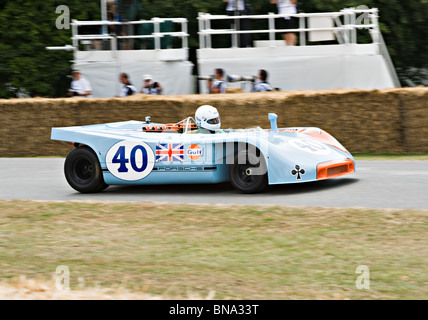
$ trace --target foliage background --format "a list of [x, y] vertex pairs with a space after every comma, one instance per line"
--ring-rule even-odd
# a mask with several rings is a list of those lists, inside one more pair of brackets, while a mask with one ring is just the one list
[[[33, 96], [57, 97], [64, 96], [70, 83], [69, 78], [72, 54], [69, 52], [45, 50], [45, 46], [62, 46], [70, 43], [71, 30], [56, 30], [55, 23], [58, 16], [54, 11], [58, 5], [67, 5], [70, 9], [71, 18], [79, 20], [97, 20], [101, 18], [99, 0], [38, 0], [34, 1], [22, 0], [0, 0], [0, 81], [0, 98], [9, 98], [15, 96], [14, 88], [24, 88]], [[422, 84], [423, 76], [418, 72], [428, 69], [428, 0], [305, 0], [301, 0], [301, 9], [306, 12], [316, 12], [337, 11], [346, 7], [354, 7], [361, 5], [379, 8], [381, 29], [390, 53], [403, 85], [408, 83], [405, 79], [410, 79], [416, 84]], [[226, 4], [220, 0], [183, 0], [179, 2], [172, 0], [122, 0], [138, 2], [140, 9], [136, 14], [137, 18], [149, 19], [155, 16], [162, 17], [186, 17], [189, 21], [191, 59], [195, 60], [195, 51], [198, 46], [197, 27], [197, 12], [208, 12], [214, 14], [223, 14]], [[271, 4], [269, 0], [249, 0], [256, 14], [276, 11], [276, 6]]]

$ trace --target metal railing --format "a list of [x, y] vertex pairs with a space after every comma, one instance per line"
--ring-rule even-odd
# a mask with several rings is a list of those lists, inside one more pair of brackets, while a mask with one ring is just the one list
[[[199, 40], [201, 49], [212, 48], [212, 36], [217, 35], [231, 35], [232, 48], [238, 48], [238, 34], [268, 34], [270, 44], [271, 48], [276, 46], [276, 34], [286, 32], [299, 33], [299, 46], [305, 46], [307, 42], [307, 32], [331, 31], [339, 44], [357, 44], [357, 30], [362, 29], [368, 29], [374, 43], [380, 44], [379, 36], [378, 13], [378, 9], [361, 9], [349, 8], [344, 9], [339, 12], [325, 13], [278, 14], [270, 13], [262, 15], [243, 15], [239, 16], [217, 15], [213, 15], [205, 13], [199, 13], [198, 17], [199, 27]], [[268, 20], [268, 25], [269, 29], [250, 30], [222, 29], [213, 29], [211, 22], [224, 20], [235, 21], [238, 19], [263, 20]], [[319, 28], [312, 28], [306, 27], [307, 18], [320, 17], [330, 18], [333, 23], [333, 27]], [[299, 28], [295, 29], [277, 29], [275, 26], [275, 19], [293, 17], [298, 18], [299, 24]]]
[[[72, 46], [76, 52], [79, 50], [79, 44], [86, 41], [106, 40], [110, 42], [109, 48], [114, 51], [118, 49], [118, 40], [154, 39], [154, 50], [161, 50], [161, 39], [167, 36], [174, 38], [181, 38], [181, 49], [188, 49], [188, 20], [184, 18], [153, 18], [150, 20], [144, 20], [125, 22], [101, 21], [84, 21], [72, 20], [71, 27], [72, 25]], [[153, 33], [141, 35], [136, 34], [124, 35], [119, 35], [106, 32], [107, 28], [110, 26], [117, 26], [124, 27], [144, 25], [153, 25]], [[100, 26], [102, 31], [100, 34], [79, 34], [79, 27], [89, 27], [93, 26]], [[161, 23], [172, 22], [181, 26], [181, 31], [176, 32], [168, 31], [161, 31]]]

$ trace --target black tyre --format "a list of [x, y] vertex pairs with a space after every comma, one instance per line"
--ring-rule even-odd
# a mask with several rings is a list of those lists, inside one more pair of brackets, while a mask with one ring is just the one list
[[102, 191], [109, 186], [104, 182], [101, 167], [96, 155], [89, 147], [79, 147], [70, 152], [65, 161], [64, 170], [66, 179], [70, 186], [81, 193], [92, 193]]
[[[229, 175], [230, 181], [233, 187], [239, 191], [243, 193], [256, 193], [261, 192], [266, 190], [268, 186], [268, 178], [267, 174], [266, 165], [262, 153], [258, 158], [255, 154], [249, 153], [246, 151], [241, 151], [234, 157], [234, 162], [229, 168]], [[245, 163], [240, 164], [239, 160], [240, 158], [242, 163], [242, 159], [246, 159]], [[256, 173], [263, 173], [261, 174], [254, 174]]]

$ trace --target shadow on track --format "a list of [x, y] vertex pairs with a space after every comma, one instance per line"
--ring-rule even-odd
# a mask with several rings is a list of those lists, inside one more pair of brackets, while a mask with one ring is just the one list
[[[237, 191], [228, 183], [212, 184], [192, 184], [188, 185], [184, 184], [180, 185], [155, 185], [133, 186], [112, 186], [105, 190], [102, 194], [119, 195], [136, 195], [140, 194], [149, 195], [181, 195], [185, 196], [192, 195], [203, 195], [228, 194], [232, 195], [241, 193]], [[260, 195], [284, 195], [301, 194], [325, 191], [329, 189], [344, 187], [348, 185], [353, 184], [359, 181], [359, 179], [353, 178], [340, 178], [328, 180], [304, 183], [277, 185], [269, 186], [268, 190]], [[248, 196], [255, 196], [253, 193]]]
[[347, 186], [358, 182], [360, 180], [356, 178], [338, 178], [326, 180], [303, 183], [289, 184], [276, 185], [269, 188], [268, 192], [273, 195], [280, 195], [287, 194], [287, 195], [308, 193], [319, 192], [325, 191], [329, 189], [334, 189]]

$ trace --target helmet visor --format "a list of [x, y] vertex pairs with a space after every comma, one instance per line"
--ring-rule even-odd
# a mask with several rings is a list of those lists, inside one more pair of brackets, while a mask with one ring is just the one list
[[207, 123], [210, 124], [219, 124], [220, 122], [220, 117], [216, 117], [218, 118], [215, 118], [207, 120]]

